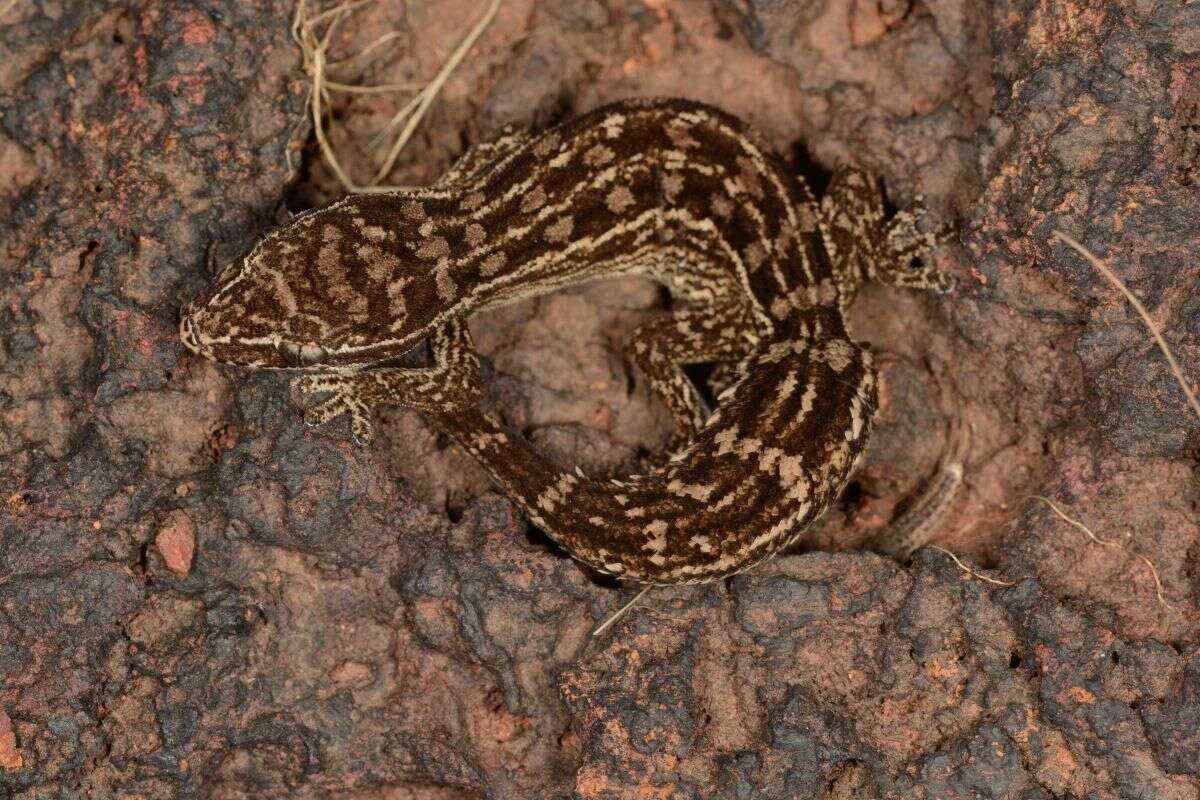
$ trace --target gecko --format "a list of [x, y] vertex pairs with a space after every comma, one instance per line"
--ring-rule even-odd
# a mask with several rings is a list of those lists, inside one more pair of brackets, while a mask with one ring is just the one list
[[[218, 362], [252, 368], [297, 371], [293, 384], [306, 395], [328, 394], [304, 412], [311, 425], [347, 415], [355, 440], [370, 440], [372, 409], [389, 403], [418, 409], [475, 458], [532, 522], [575, 558], [599, 572], [646, 584], [702, 583], [738, 573], [786, 548], [836, 499], [864, 450], [878, 403], [877, 377], [868, 347], [849, 338], [846, 308], [865, 280], [946, 292], [954, 280], [928, 262], [931, 249], [951, 238], [946, 224], [922, 232], [923, 203], [891, 216], [877, 181], [857, 166], [837, 169], [820, 200], [750, 126], [716, 107], [681, 99], [634, 99], [606, 105], [535, 134], [513, 128], [471, 149], [433, 186], [384, 194], [354, 195], [296, 216], [222, 270], [209, 290], [182, 309], [179, 337], [188, 350]], [[632, 333], [631, 358], [674, 418], [675, 430], [664, 459], [639, 474], [619, 479], [591, 478], [553, 463], [481, 406], [480, 370], [466, 320], [475, 313], [582, 282], [628, 275], [645, 276], [666, 288], [672, 304]], [[682, 366], [713, 362], [717, 405], [711, 413]], [[396, 360], [428, 341], [430, 366], [403, 367]]]

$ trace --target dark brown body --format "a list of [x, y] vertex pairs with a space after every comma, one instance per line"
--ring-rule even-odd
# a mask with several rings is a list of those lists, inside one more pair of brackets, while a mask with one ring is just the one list
[[[886, 223], [878, 190], [857, 170], [838, 173], [822, 205], [739, 121], [709, 106], [674, 100], [625, 102], [599, 109], [537, 136], [513, 133], [471, 152], [430, 190], [349, 198], [303, 216], [263, 240], [246, 258], [226, 271], [208, 298], [188, 308], [180, 333], [191, 348], [219, 360], [258, 367], [308, 367], [322, 372], [301, 379], [304, 389], [335, 394], [312, 415], [318, 422], [349, 411], [356, 434], [366, 438], [372, 405], [395, 402], [419, 408], [475, 455], [530, 518], [578, 558], [605, 572], [652, 582], [701, 582], [744, 569], [794, 540], [838, 493], [863, 449], [876, 406], [876, 380], [867, 353], [847, 337], [842, 311], [862, 279], [876, 274], [915, 286], [945, 281], [908, 263], [934, 241], [917, 233], [910, 217]], [[478, 408], [477, 372], [463, 320], [475, 311], [576, 283], [628, 274], [650, 277], [670, 289], [679, 306], [635, 336], [634, 356], [679, 422], [681, 436], [676, 454], [666, 466], [620, 483], [590, 480], [553, 466]], [[733, 376], [716, 413], [707, 418], [679, 365], [697, 361], [722, 361]], [[426, 371], [380, 368], [378, 362], [403, 353], [432, 333], [436, 364]]]

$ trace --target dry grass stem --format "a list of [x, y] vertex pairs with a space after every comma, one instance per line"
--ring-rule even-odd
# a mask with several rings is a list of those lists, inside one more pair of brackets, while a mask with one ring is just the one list
[[1044, 503], [1059, 517], [1082, 532], [1095, 543], [1107, 548], [1113, 548], [1125, 551], [1139, 559], [1148, 567], [1154, 580], [1157, 598], [1160, 605], [1166, 608], [1173, 608], [1165, 599], [1159, 574], [1153, 562], [1146, 556], [1133, 550], [1131, 546], [1118, 541], [1103, 539], [1099, 537], [1084, 524], [1070, 517], [1056, 504], [1048, 498], [1040, 495], [1030, 495], [1028, 499], [1035, 499]]
[[1169, 367], [1182, 389], [1191, 407], [1200, 419], [1200, 402], [1186, 381], [1182, 370], [1156, 324], [1138, 299], [1106, 264], [1089, 250], [1067, 234], [1059, 230], [1054, 230], [1053, 235], [1076, 251], [1099, 272], [1119, 291], [1123, 294], [1139, 315], [1168, 362]]
[[[424, 98], [424, 93], [419, 93], [412, 98], [398, 111], [393, 116], [392, 120], [403, 119], [407, 117], [420, 105]], [[371, 138], [367, 144], [367, 149], [375, 149], [384, 142], [392, 131], [391, 121], [388, 126], [378, 132]]]
[[5, 17], [16, 5], [19, 0], [8, 0], [7, 2], [0, 4], [0, 18]]
[[347, 93], [360, 94], [391, 93], [418, 90], [424, 85], [418, 82], [365, 85], [348, 84], [327, 80], [324, 85], [327, 90]]
[[[378, 37], [362, 49], [341, 59], [335, 60], [328, 62], [332, 66], [343, 66], [353, 61], [364, 58], [380, 46], [401, 36], [400, 32], [396, 31], [391, 31]], [[424, 84], [416, 83], [418, 88]]]
[[[328, 50], [338, 25], [352, 11], [375, 0], [349, 0], [317, 13], [310, 13], [308, 0], [298, 0], [291, 33], [301, 50], [305, 69], [311, 80], [309, 105], [314, 134], [323, 158], [348, 193], [382, 193], [408, 188], [401, 186], [383, 185], [382, 181], [390, 173], [398, 157], [449, 77], [469, 52], [497, 13], [502, 0], [491, 0], [479, 21], [470, 29], [433, 78], [427, 83], [402, 82], [373, 85], [359, 85], [331, 79], [329, 71], [366, 55], [400, 36], [398, 32], [385, 33], [357, 52], [339, 60], [330, 60]], [[331, 130], [326, 120], [331, 92], [374, 94], [393, 92], [415, 92], [414, 96], [393, 116], [376, 140], [382, 141], [403, 123], [403, 127], [392, 143], [384, 161], [368, 184], [362, 185], [355, 182], [337, 157], [331, 141]]]
[[[467, 54], [495, 16], [502, 0], [491, 0], [483, 15], [463, 39], [428, 86], [418, 96], [422, 99], [412, 111], [407, 123], [395, 141], [386, 159], [372, 180], [373, 185], [379, 184], [390, 172], [398, 156], [449, 76]], [[387, 125], [389, 129], [393, 128], [401, 118], [399, 114]]]
[[952, 559], [963, 571], [976, 578], [995, 585], [1006, 587], [1016, 586], [1015, 582], [1007, 581], [991, 577], [978, 572], [974, 570], [964, 563], [956, 554], [949, 550], [938, 545], [927, 545], [932, 549], [936, 550], [943, 553]]
[[622, 607], [591, 632], [593, 637], [599, 636], [623, 616], [646, 594], [654, 587], [654, 584], [647, 584], [629, 601]]
[[[342, 167], [329, 142], [326, 134], [322, 104], [328, 98], [325, 86], [325, 55], [330, 36], [340, 15], [368, 0], [351, 3], [346, 2], [326, 11], [310, 16], [307, 0], [298, 0], [291, 33], [301, 50], [304, 66], [312, 81], [309, 102], [311, 119], [318, 144], [324, 158], [347, 191], [354, 191], [355, 185]], [[329, 17], [333, 19], [323, 37], [318, 38], [316, 26]]]

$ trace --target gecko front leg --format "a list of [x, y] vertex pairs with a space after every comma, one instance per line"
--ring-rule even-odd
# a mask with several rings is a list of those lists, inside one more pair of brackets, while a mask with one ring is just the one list
[[[453, 409], [478, 398], [478, 366], [465, 322], [455, 319], [430, 335], [435, 364], [430, 368], [372, 368], [305, 375], [293, 380], [292, 385], [305, 394], [332, 393], [330, 398], [306, 410], [304, 419], [311, 425], [321, 425], [345, 414], [349, 415], [352, 435], [362, 445], [373, 439], [372, 411], [375, 407], [385, 405], [403, 405], [433, 414]], [[466, 184], [476, 179], [531, 140], [531, 134], [517, 126], [510, 125], [501, 130], [495, 139], [474, 145], [435, 183], [434, 187], [452, 187]]]
[[345, 372], [304, 375], [293, 380], [293, 385], [305, 394], [330, 393], [331, 397], [307, 410], [304, 418], [310, 425], [321, 425], [345, 413], [349, 416], [352, 435], [362, 445], [373, 439], [372, 411], [378, 406], [400, 405], [416, 409], [435, 416], [448, 414], [476, 403], [480, 396], [479, 366], [465, 321], [453, 318], [429, 336], [434, 365], [426, 368], [374, 368]]

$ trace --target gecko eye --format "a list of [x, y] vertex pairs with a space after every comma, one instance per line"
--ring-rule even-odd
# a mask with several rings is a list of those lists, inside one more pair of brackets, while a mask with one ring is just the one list
[[297, 367], [301, 366], [300, 359], [300, 347], [292, 342], [283, 341], [275, 343], [276, 349], [286, 360], [288, 367]]
[[276, 349], [286, 358], [289, 367], [303, 367], [322, 362], [328, 354], [327, 350], [317, 345], [308, 344], [300, 345], [292, 342], [283, 341], [276, 343]]

